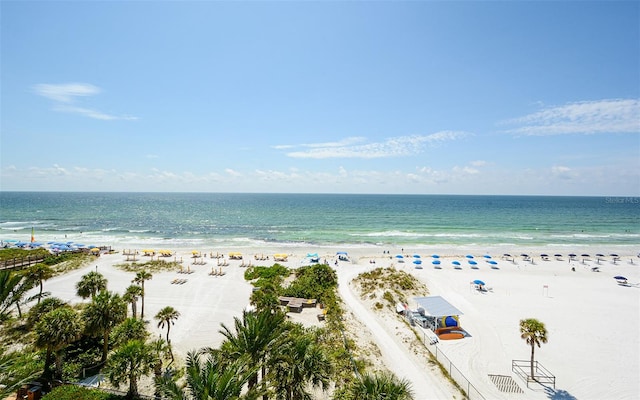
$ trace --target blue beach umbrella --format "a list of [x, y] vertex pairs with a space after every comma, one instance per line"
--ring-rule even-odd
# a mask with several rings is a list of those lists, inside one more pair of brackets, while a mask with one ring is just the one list
[[487, 254], [487, 255], [482, 256], [486, 259], [491, 259], [492, 257], [491, 256]]
[[434, 265], [440, 265], [441, 263], [441, 261], [439, 260], [433, 260], [432, 263]]
[[499, 263], [495, 262], [497, 261], [491, 260], [487, 262], [492, 265], [496, 265]]
[[400, 259], [404, 258], [403, 255], [399, 254], [395, 256], [396, 258]]
[[417, 259], [413, 261], [414, 264], [419, 265], [423, 262], [422, 261], [418, 259]]
[[437, 254], [433, 254], [432, 257], [433, 258], [437, 259], [441, 257]]
[[627, 279], [626, 277], [622, 276], [615, 276], [614, 279], [618, 280], [622, 280], [626, 281]]
[[477, 285], [483, 285], [484, 287], [485, 283], [483, 281], [479, 280], [474, 280], [473, 283]]
[[473, 255], [467, 254], [469, 255], [464, 256], [469, 259], [473, 259], [475, 257]]
[[460, 266], [461, 265], [459, 261], [455, 260], [451, 262], [453, 263], [451, 264], [458, 266]]
[[422, 257], [418, 254], [414, 254], [413, 257], [414, 258], [419, 259]]
[[477, 265], [477, 262], [473, 260], [469, 260], [468, 263], [471, 265]]

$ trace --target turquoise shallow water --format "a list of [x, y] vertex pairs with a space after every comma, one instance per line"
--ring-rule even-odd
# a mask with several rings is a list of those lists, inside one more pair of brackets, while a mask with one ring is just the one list
[[468, 246], [504, 247], [591, 246], [626, 248], [636, 252], [640, 246], [640, 199], [619, 197], [466, 196], [423, 195], [251, 194], [167, 193], [92, 193], [0, 192], [0, 239], [29, 241], [32, 226], [38, 240], [56, 240], [69, 239], [87, 244], [123, 246], [186, 247], [206, 245], [217, 246], [248, 246], [277, 247], [282, 245], [325, 246], [463, 247]]

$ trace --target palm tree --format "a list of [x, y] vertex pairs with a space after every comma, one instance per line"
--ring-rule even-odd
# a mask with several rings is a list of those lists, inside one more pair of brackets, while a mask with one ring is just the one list
[[109, 382], [119, 388], [121, 382], [129, 380], [129, 389], [127, 393], [127, 398], [132, 398], [134, 399], [138, 397], [138, 380], [143, 376], [149, 373], [154, 360], [152, 349], [141, 340], [130, 340], [118, 349], [111, 355], [107, 364], [106, 373]]
[[41, 303], [34, 306], [28, 311], [26, 325], [29, 329], [34, 326], [42, 317], [42, 316], [55, 309], [64, 307], [68, 307], [68, 304], [61, 299], [56, 297], [49, 297], [44, 299]]
[[96, 294], [101, 291], [106, 290], [107, 286], [107, 279], [103, 275], [96, 271], [92, 271], [82, 276], [80, 281], [76, 283], [77, 294], [84, 299], [91, 297], [91, 298], [95, 298]]
[[[167, 358], [171, 356], [171, 350], [169, 346], [165, 340], [159, 335], [158, 339], [151, 341], [149, 345], [154, 357], [153, 367], [154, 373], [154, 381], [158, 383], [162, 376], [163, 363]], [[160, 387], [157, 384], [154, 397], [159, 398], [161, 397]]]
[[534, 369], [534, 352], [536, 344], [539, 348], [542, 343], [547, 343], [547, 331], [543, 323], [535, 319], [528, 319], [520, 320], [520, 328], [521, 338], [525, 340], [531, 347], [531, 361], [530, 365], [531, 371], [531, 378], [535, 380]]
[[255, 388], [242, 391], [250, 378], [257, 372], [258, 366], [248, 363], [246, 359], [241, 359], [228, 363], [216, 356], [215, 352], [209, 354], [206, 360], [202, 362], [201, 357], [205, 352], [199, 352], [189, 352], [186, 361], [186, 387], [180, 387], [172, 376], [163, 376], [156, 380], [156, 387], [164, 398], [179, 400], [199, 400], [204, 399], [231, 400], [256, 400], [263, 393]]
[[35, 284], [38, 284], [40, 288], [38, 296], [38, 304], [39, 304], [43, 294], [43, 281], [50, 279], [54, 275], [54, 271], [48, 266], [42, 263], [38, 263], [30, 267], [24, 272], [27, 279]]
[[0, 386], [0, 398], [4, 399], [9, 398], [14, 399], [17, 391], [19, 387], [26, 383], [34, 380], [42, 374], [42, 367], [41, 358], [37, 352], [27, 352], [20, 350], [11, 352], [3, 347], [0, 347], [0, 382], [3, 382]]
[[132, 282], [133, 283], [139, 284], [142, 288], [141, 303], [141, 319], [144, 319], [144, 304], [145, 289], [144, 282], [147, 280], [151, 280], [153, 276], [152, 275], [152, 274], [145, 270], [136, 273], [136, 275]]
[[[231, 360], [237, 360], [243, 358], [249, 358], [249, 365], [255, 365], [262, 369], [262, 380], [266, 375], [266, 360], [270, 349], [278, 347], [275, 344], [285, 330], [285, 316], [281, 313], [272, 314], [269, 310], [258, 313], [244, 311], [242, 319], [235, 317], [234, 322], [235, 333], [223, 324], [220, 333], [225, 337], [225, 341], [222, 343], [221, 350], [225, 357]], [[257, 371], [248, 379], [248, 388], [252, 390], [258, 383], [258, 375]]]
[[24, 275], [4, 270], [6, 271], [0, 271], [0, 321], [6, 319], [10, 314], [12, 306], [16, 306], [19, 318], [22, 318], [22, 314], [20, 306], [23, 301], [24, 296], [33, 286], [33, 282], [27, 279]]
[[89, 333], [95, 335], [102, 335], [103, 339], [103, 352], [101, 361], [105, 362], [107, 358], [109, 343], [109, 336], [112, 329], [126, 318], [126, 304], [118, 294], [107, 291], [102, 291], [87, 305], [83, 312], [83, 318], [85, 322], [86, 328]]
[[413, 395], [410, 382], [404, 379], [400, 379], [391, 373], [381, 373], [374, 375], [366, 374], [352, 383], [348, 389], [349, 397], [358, 400], [377, 400], [381, 399], [390, 400], [413, 400]]
[[143, 290], [141, 286], [137, 285], [130, 285], [126, 290], [123, 296], [123, 298], [126, 302], [131, 304], [132, 314], [133, 318], [137, 318], [137, 302], [138, 298], [142, 296]]
[[169, 334], [170, 330], [170, 326], [175, 324], [175, 320], [179, 319], [180, 313], [171, 306], [167, 306], [162, 309], [156, 314], [155, 319], [159, 321], [157, 327], [163, 329], [166, 324], [167, 328], [166, 341], [170, 344]]
[[131, 340], [137, 340], [145, 342], [150, 333], [146, 329], [145, 323], [141, 320], [133, 318], [127, 318], [122, 322], [116, 326], [115, 326], [111, 334], [110, 342], [116, 347], [121, 345]]
[[55, 353], [56, 369], [56, 375], [59, 379], [62, 375], [62, 350], [70, 343], [76, 340], [80, 337], [82, 331], [81, 320], [77, 312], [69, 307], [61, 307], [53, 310], [42, 316], [42, 319], [35, 325], [36, 339], [36, 346], [46, 349], [45, 374], [48, 374], [52, 353]]
[[309, 385], [320, 388], [325, 392], [328, 388], [332, 366], [326, 351], [319, 343], [315, 332], [299, 332], [291, 330], [285, 343], [280, 343], [272, 356], [270, 363], [270, 376], [278, 399], [291, 400], [312, 398], [307, 391]]

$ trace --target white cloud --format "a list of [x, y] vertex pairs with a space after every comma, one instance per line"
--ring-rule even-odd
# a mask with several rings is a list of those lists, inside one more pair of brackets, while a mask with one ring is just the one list
[[100, 93], [100, 89], [94, 85], [83, 83], [69, 83], [65, 84], [38, 84], [33, 86], [34, 91], [41, 96], [48, 98], [57, 102], [70, 103], [74, 101], [76, 97], [87, 96], [92, 96]]
[[604, 100], [577, 102], [555, 107], [549, 107], [535, 113], [503, 122], [503, 124], [520, 126], [506, 131], [509, 133], [536, 136], [570, 134], [624, 133], [640, 133], [640, 99], [605, 99]]
[[91, 118], [101, 120], [136, 120], [136, 117], [128, 116], [116, 116], [92, 109], [78, 106], [74, 104], [77, 98], [97, 95], [101, 92], [100, 88], [90, 84], [84, 83], [69, 83], [65, 84], [37, 84], [32, 87], [35, 93], [54, 101], [53, 111], [79, 114]]
[[381, 142], [376, 142], [366, 143], [366, 139], [362, 137], [349, 137], [337, 142], [306, 144], [295, 146], [289, 145], [285, 148], [302, 147], [311, 149], [308, 150], [293, 151], [286, 154], [293, 158], [310, 158], [315, 159], [338, 158], [363, 158], [368, 159], [379, 158], [396, 157], [422, 153], [425, 146], [442, 142], [456, 140], [469, 135], [463, 132], [447, 131], [443, 131], [428, 135], [417, 135], [393, 137], [387, 139]]

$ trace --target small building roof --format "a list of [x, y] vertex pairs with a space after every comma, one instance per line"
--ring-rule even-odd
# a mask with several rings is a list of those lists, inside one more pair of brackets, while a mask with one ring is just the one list
[[463, 315], [463, 313], [440, 296], [430, 296], [426, 297], [418, 297], [414, 298], [420, 307], [424, 309], [426, 314], [435, 317], [440, 317], [458, 315]]

